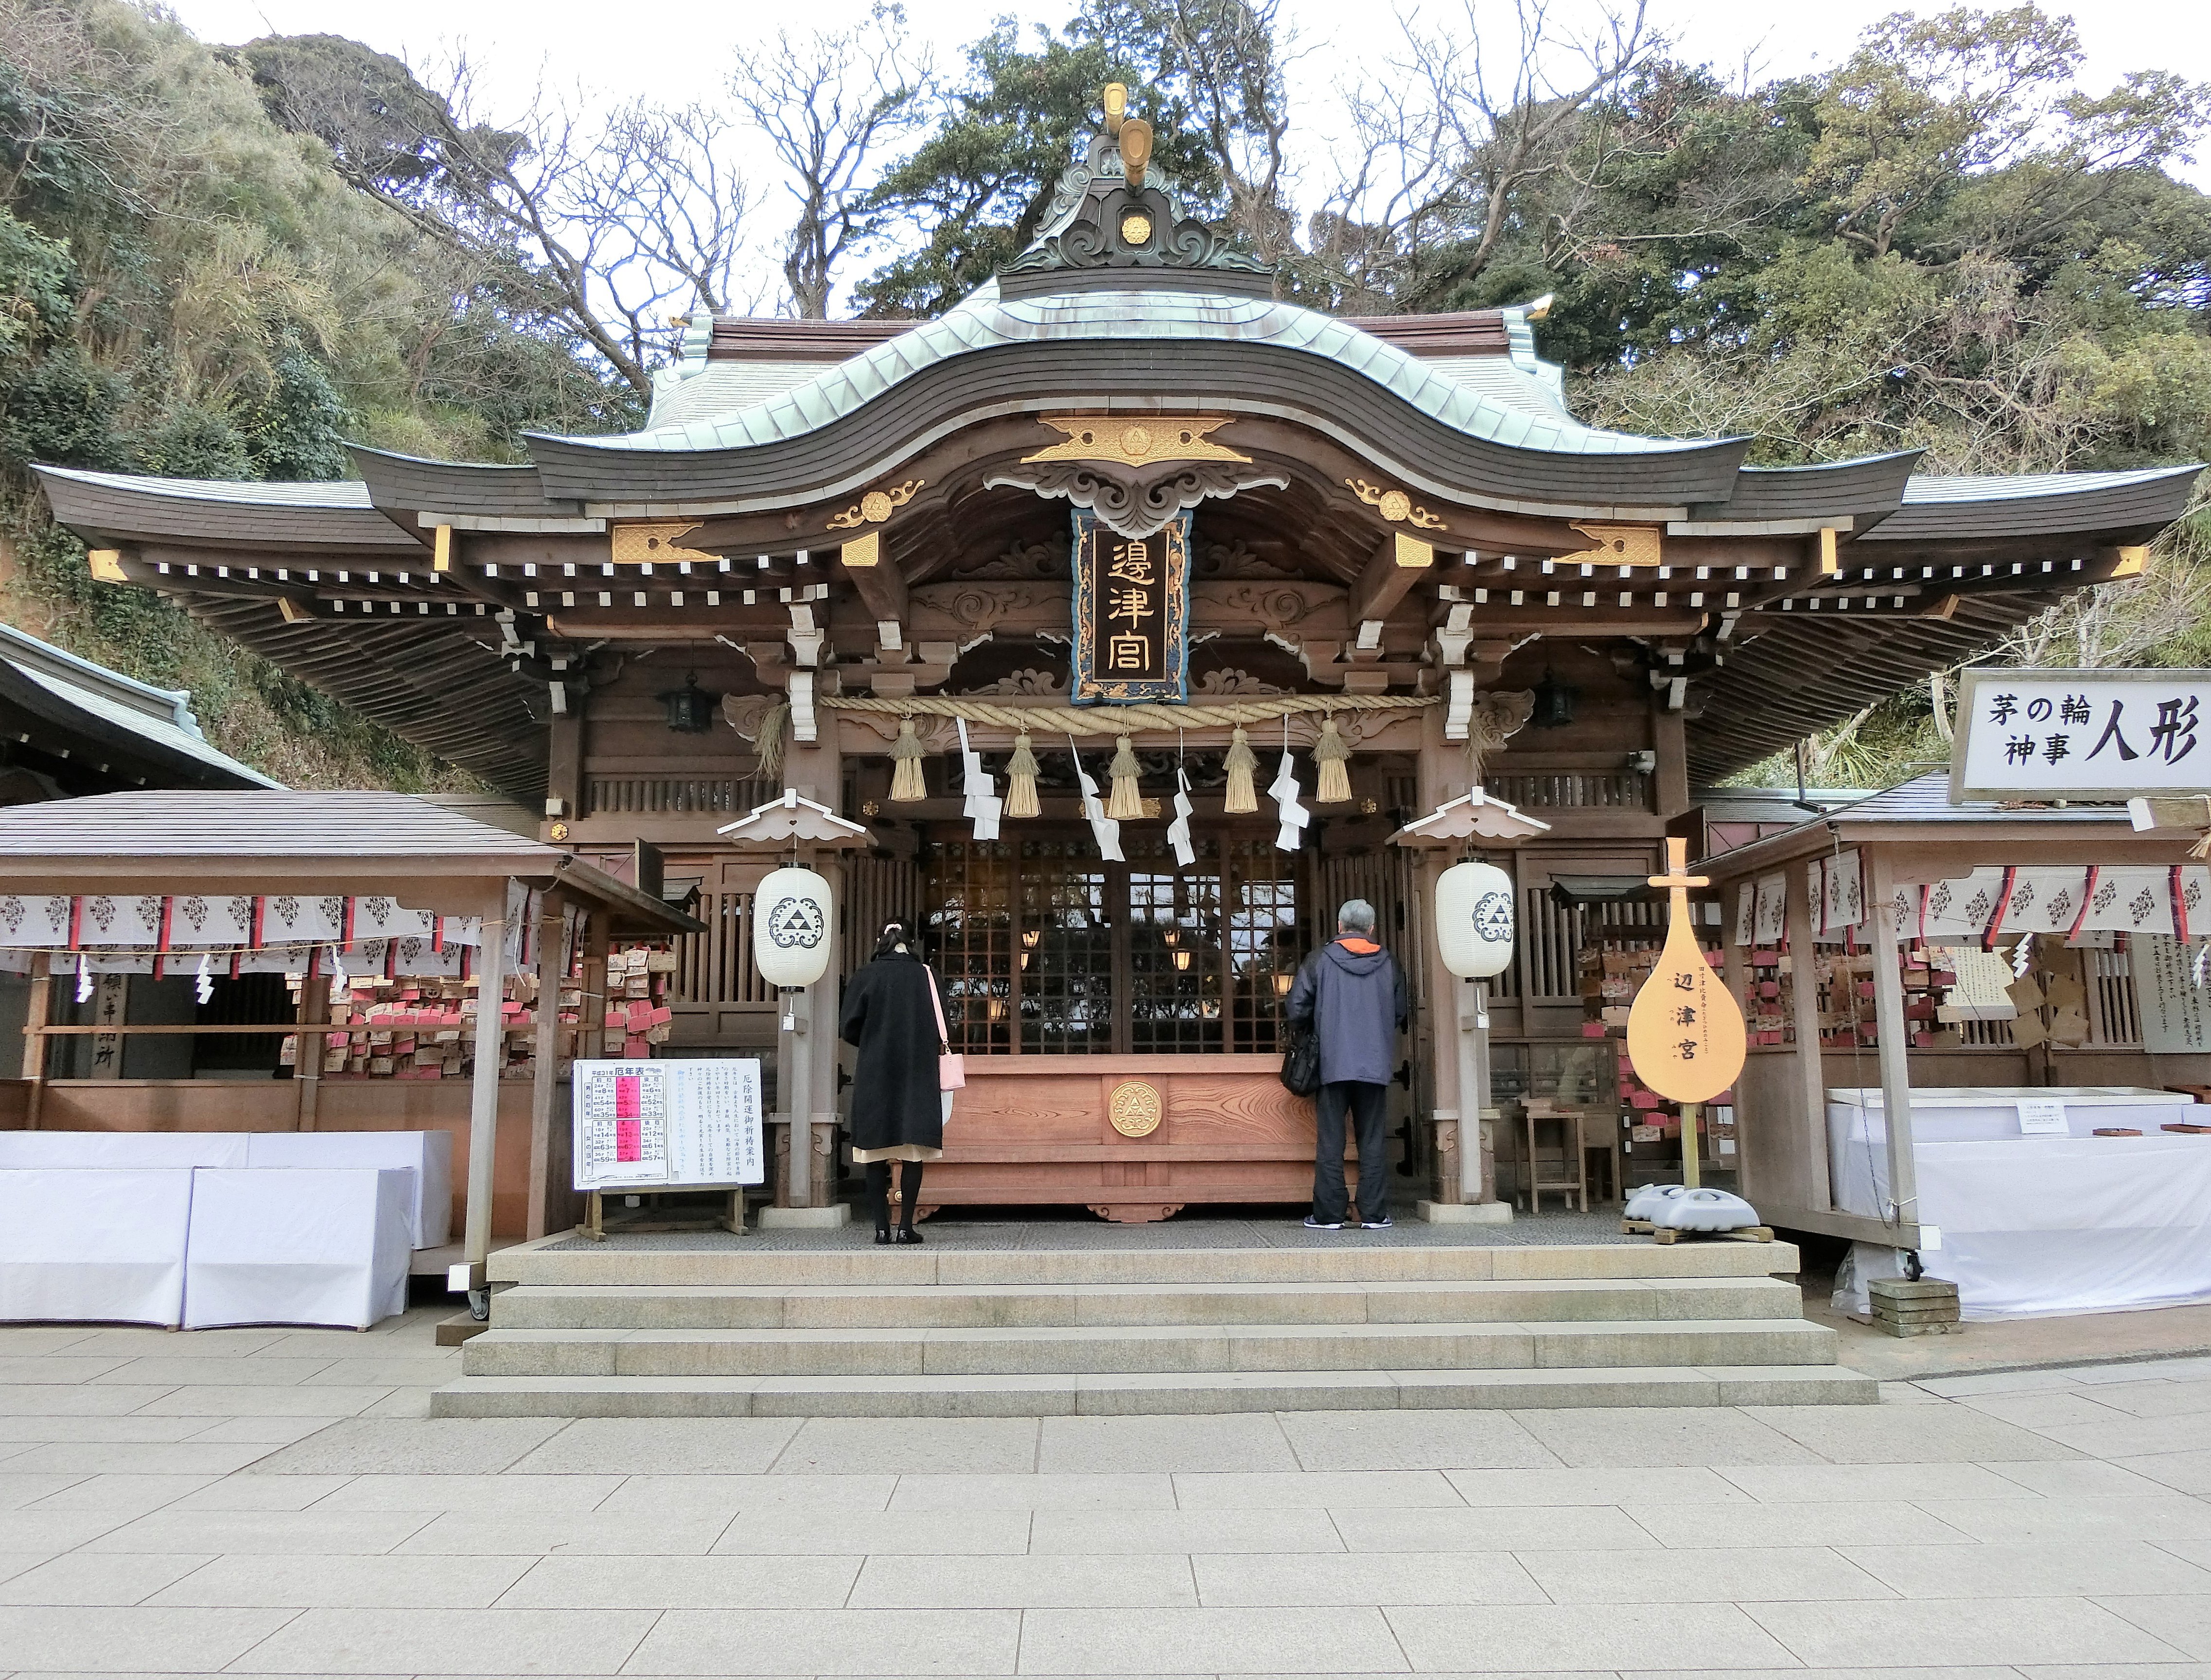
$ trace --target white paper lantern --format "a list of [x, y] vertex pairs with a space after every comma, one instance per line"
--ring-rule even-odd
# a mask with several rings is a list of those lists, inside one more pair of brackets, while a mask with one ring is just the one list
[[1439, 879], [1434, 899], [1438, 949], [1448, 970], [1460, 978], [1485, 979], [1501, 973], [1512, 961], [1516, 925], [1513, 882], [1505, 872], [1487, 864], [1464, 861], [1445, 870]]
[[778, 987], [805, 987], [821, 979], [828, 965], [833, 927], [833, 908], [829, 882], [815, 870], [785, 867], [769, 873], [760, 884], [754, 898], [754, 950], [756, 965], [764, 981]]

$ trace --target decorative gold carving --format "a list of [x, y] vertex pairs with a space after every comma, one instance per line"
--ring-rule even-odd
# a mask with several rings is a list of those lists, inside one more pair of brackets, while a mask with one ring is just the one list
[[1156, 415], [1125, 418], [1103, 415], [1078, 415], [1063, 417], [1039, 416], [1042, 423], [1066, 434], [1066, 440], [1022, 458], [1022, 464], [1051, 461], [1108, 461], [1134, 467], [1178, 460], [1222, 461], [1249, 464], [1251, 458], [1223, 445], [1208, 441], [1209, 434], [1229, 422], [1227, 417]]
[[1140, 1080], [1124, 1080], [1114, 1088], [1108, 1101], [1108, 1119], [1117, 1131], [1133, 1139], [1146, 1137], [1158, 1129], [1164, 1117], [1163, 1101], [1156, 1087]]
[[1117, 139], [1125, 117], [1128, 102], [1128, 90], [1126, 85], [1118, 82], [1106, 84], [1101, 94], [1106, 131], [1108, 137]]
[[1593, 548], [1557, 557], [1554, 565], [1569, 563], [1651, 567], [1663, 565], [1662, 533], [1657, 527], [1573, 523], [1569, 527], [1592, 539]]
[[121, 552], [115, 549], [94, 549], [88, 551], [88, 563], [91, 576], [96, 580], [111, 583], [127, 583], [129, 579], [121, 565]]
[[916, 478], [889, 488], [868, 491], [857, 503], [827, 519], [827, 530], [854, 529], [863, 524], [884, 524], [898, 508], [905, 506], [928, 482]]
[[610, 558], [615, 563], [718, 562], [718, 556], [677, 544], [676, 537], [699, 523], [694, 519], [680, 520], [625, 522], [612, 525], [610, 534]]
[[566, 821], [556, 821], [550, 825], [549, 836], [552, 841], [557, 843], [565, 842], [569, 838], [571, 831], [570, 826]]
[[1119, 230], [1123, 242], [1132, 246], [1142, 246], [1149, 242], [1153, 231], [1153, 222], [1148, 215], [1132, 212], [1124, 217], [1119, 226]]
[[1375, 507], [1385, 521], [1394, 524], [1409, 524], [1420, 530], [1445, 530], [1446, 522], [1425, 507], [1417, 504], [1402, 489], [1370, 482], [1361, 478], [1348, 478], [1345, 482], [1364, 504]]

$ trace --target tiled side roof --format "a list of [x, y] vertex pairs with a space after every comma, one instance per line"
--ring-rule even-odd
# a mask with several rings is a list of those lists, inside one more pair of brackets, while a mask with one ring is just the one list
[[248, 857], [404, 862], [445, 858], [495, 859], [499, 866], [525, 873], [546, 873], [560, 865], [567, 854], [409, 795], [375, 791], [259, 791], [212, 792], [172, 791], [111, 794], [0, 809], [0, 852], [16, 857]]

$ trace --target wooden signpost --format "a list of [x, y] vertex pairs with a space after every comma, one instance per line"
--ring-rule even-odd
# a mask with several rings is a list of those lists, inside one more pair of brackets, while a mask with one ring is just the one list
[[1631, 1008], [1627, 1034], [1628, 1056], [1638, 1077], [1648, 1088], [1681, 1104], [1684, 1185], [1694, 1189], [1699, 1186], [1698, 1130], [1702, 1104], [1732, 1086], [1744, 1066], [1747, 1030], [1739, 1004], [1706, 960], [1695, 938], [1687, 889], [1707, 884], [1706, 878], [1687, 876], [1686, 840], [1669, 839], [1669, 873], [1649, 878], [1651, 885], [1670, 889], [1669, 932], [1657, 966], [1639, 992]]

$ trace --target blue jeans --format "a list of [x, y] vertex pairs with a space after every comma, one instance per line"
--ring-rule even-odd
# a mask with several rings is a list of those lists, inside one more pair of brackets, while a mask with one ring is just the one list
[[1366, 1082], [1344, 1081], [1321, 1084], [1316, 1097], [1318, 1128], [1313, 1214], [1322, 1222], [1340, 1223], [1347, 1217], [1348, 1197], [1344, 1166], [1347, 1110], [1356, 1127], [1359, 1167], [1358, 1194], [1361, 1222], [1376, 1223], [1388, 1215], [1386, 1141], [1387, 1085]]

